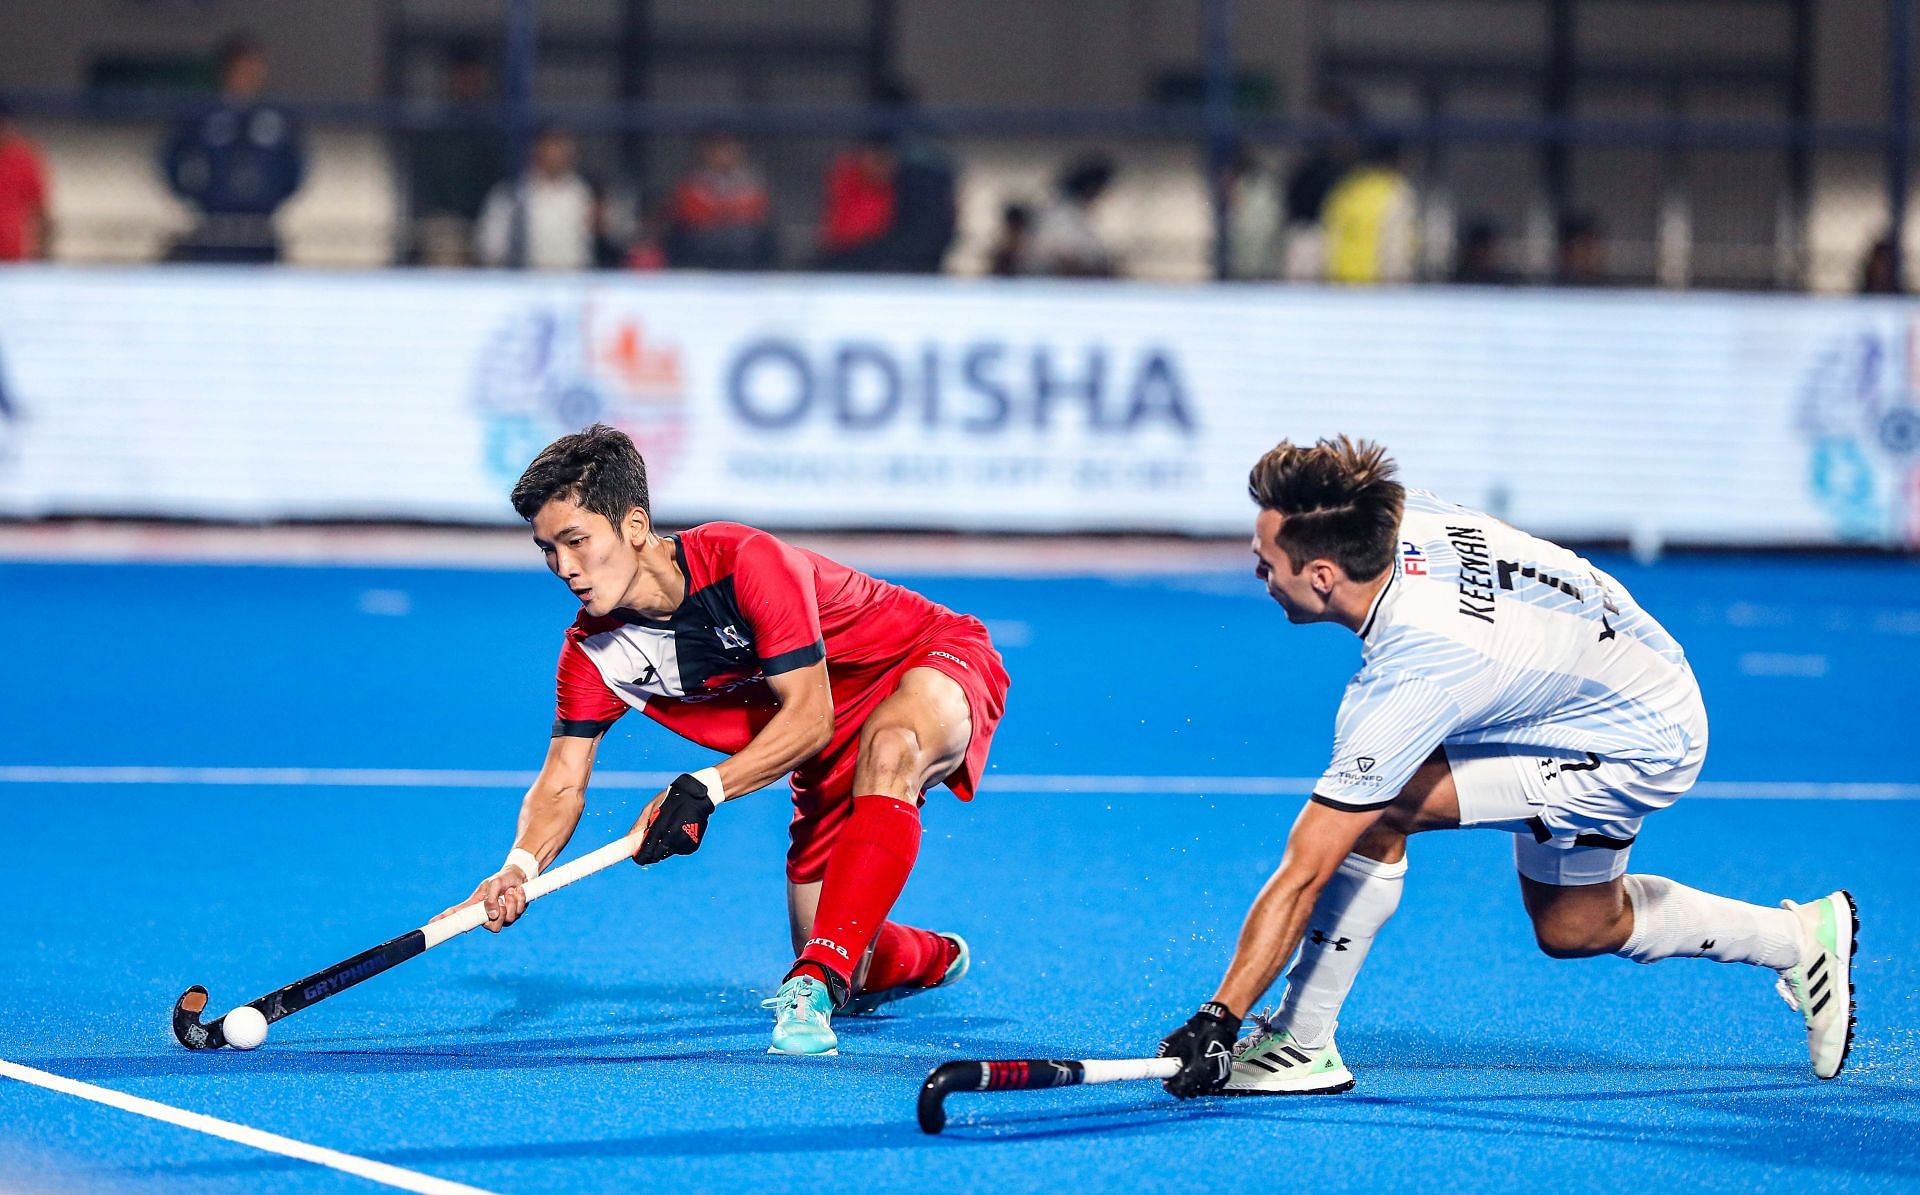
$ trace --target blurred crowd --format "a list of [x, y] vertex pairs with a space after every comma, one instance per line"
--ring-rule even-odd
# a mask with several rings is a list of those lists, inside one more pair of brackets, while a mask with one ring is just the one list
[[[443, 76], [442, 122], [409, 138], [406, 154], [407, 219], [400, 259], [407, 264], [570, 270], [764, 270], [795, 267], [840, 272], [935, 273], [943, 269], [956, 237], [958, 164], [937, 134], [913, 117], [912, 96], [895, 86], [874, 97], [886, 125], [835, 154], [820, 181], [819, 220], [809, 245], [782, 244], [774, 196], [744, 137], [717, 126], [700, 133], [684, 171], [656, 196], [639, 196], [583, 172], [577, 136], [559, 125], [531, 130], [516, 174], [508, 141], [494, 117], [498, 87], [486, 53], [454, 48]], [[1321, 136], [1277, 169], [1242, 145], [1227, 156], [1218, 186], [1225, 207], [1225, 276], [1370, 285], [1432, 280], [1432, 253], [1422, 253], [1418, 196], [1397, 141], [1369, 134], [1365, 115], [1349, 96], [1327, 92], [1315, 102]], [[269, 65], [260, 43], [242, 35], [225, 42], [218, 54], [219, 93], [173, 125], [157, 164], [167, 186], [194, 214], [194, 225], [167, 250], [167, 260], [236, 263], [280, 260], [274, 215], [301, 189], [307, 153], [297, 116], [268, 97]], [[1098, 215], [1121, 170], [1115, 158], [1095, 153], [1063, 163], [1046, 194], [1006, 195], [986, 261], [990, 274], [1092, 278], [1125, 276], [1127, 263]], [[1605, 229], [1593, 214], [1573, 213], [1560, 220], [1551, 271], [1516, 269], [1504, 229], [1490, 215], [1468, 214], [1454, 234], [1447, 281], [1500, 287], [1531, 281], [1578, 287], [1610, 284]], [[0, 262], [45, 257], [50, 240], [48, 172], [41, 151], [0, 104]], [[1894, 241], [1882, 237], [1861, 259], [1858, 289], [1865, 294], [1900, 291]]]

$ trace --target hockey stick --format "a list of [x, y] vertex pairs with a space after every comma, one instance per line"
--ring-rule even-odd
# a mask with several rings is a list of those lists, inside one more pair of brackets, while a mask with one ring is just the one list
[[925, 1134], [939, 1134], [946, 1125], [944, 1102], [952, 1092], [1029, 1090], [1143, 1079], [1168, 1079], [1180, 1070], [1182, 1063], [1173, 1057], [1153, 1059], [949, 1061], [931, 1072], [918, 1097], [918, 1122]]
[[[483, 924], [486, 920], [484, 902], [477, 902], [250, 1002], [269, 1024], [328, 998]], [[530, 902], [634, 855], [644, 839], [643, 829], [538, 876], [524, 885], [526, 900]], [[216, 1049], [226, 1044], [223, 1028], [224, 1016], [204, 1024], [199, 1018], [209, 1002], [206, 988], [196, 984], [183, 993], [173, 1009], [173, 1030], [180, 1043], [190, 1050]]]

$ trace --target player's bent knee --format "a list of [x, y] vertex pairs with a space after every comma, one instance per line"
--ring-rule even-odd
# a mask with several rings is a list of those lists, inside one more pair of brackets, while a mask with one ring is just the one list
[[904, 725], [890, 725], [871, 730], [866, 735], [862, 744], [861, 763], [875, 772], [888, 775], [912, 775], [921, 769], [923, 752], [920, 736], [912, 727]]
[[1353, 852], [1366, 858], [1388, 863], [1397, 862], [1404, 856], [1406, 848], [1405, 841], [1408, 831], [1399, 824], [1394, 823], [1390, 813], [1383, 816], [1365, 830], [1355, 844]]
[[1536, 942], [1540, 950], [1549, 957], [1557, 959], [1579, 959], [1612, 953], [1617, 947], [1606, 941], [1607, 935], [1598, 927], [1548, 921], [1534, 923]]

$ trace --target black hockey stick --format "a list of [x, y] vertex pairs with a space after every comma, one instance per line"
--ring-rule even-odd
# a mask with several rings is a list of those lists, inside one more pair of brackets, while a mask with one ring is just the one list
[[1037, 1060], [949, 1061], [932, 1071], [919, 1093], [917, 1110], [919, 1125], [926, 1134], [939, 1134], [946, 1125], [945, 1100], [953, 1092], [1030, 1090], [1141, 1079], [1167, 1079], [1179, 1071], [1182, 1062], [1172, 1058], [1110, 1060]]
[[[485, 923], [484, 903], [477, 902], [250, 1002], [269, 1024], [320, 1002]], [[644, 837], [644, 829], [534, 878], [523, 887], [528, 903], [631, 856], [638, 850]], [[208, 1002], [208, 989], [194, 984], [177, 1001], [173, 1011], [173, 1029], [178, 1042], [190, 1050], [216, 1049], [227, 1044], [223, 1029], [224, 1015], [207, 1024], [199, 1019]]]

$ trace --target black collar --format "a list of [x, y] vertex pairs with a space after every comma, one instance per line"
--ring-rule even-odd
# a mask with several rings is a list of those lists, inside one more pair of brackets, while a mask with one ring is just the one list
[[681, 538], [675, 534], [662, 537], [672, 545], [675, 563], [686, 582], [686, 592], [680, 605], [665, 619], [651, 619], [624, 608], [618, 608], [613, 612], [613, 616], [630, 625], [665, 629], [670, 627], [688, 605], [686, 597], [692, 593], [694, 586], [690, 571], [687, 566]]

